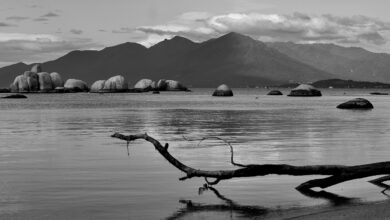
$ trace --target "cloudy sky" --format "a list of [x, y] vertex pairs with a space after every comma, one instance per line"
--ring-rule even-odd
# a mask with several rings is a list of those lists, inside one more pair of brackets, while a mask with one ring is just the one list
[[299, 43], [332, 43], [348, 46], [359, 46], [375, 52], [385, 52], [390, 53], [390, 14], [388, 10], [390, 5], [389, 0], [235, 0], [132, 0], [0, 0], [0, 66], [22, 61], [27, 63], [36, 62], [42, 62], [55, 59], [73, 50], [98, 49], [129, 41], [136, 42], [149, 46], [166, 38], [170, 38], [175, 35], [181, 35], [195, 41], [203, 41], [233, 31], [248, 35], [256, 39], [264, 41], [291, 41]]

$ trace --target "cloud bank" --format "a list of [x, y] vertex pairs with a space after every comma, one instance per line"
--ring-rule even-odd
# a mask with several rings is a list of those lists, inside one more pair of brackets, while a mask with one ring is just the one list
[[328, 14], [322, 15], [312, 15], [300, 13], [296, 13], [288, 15], [276, 14], [248, 13], [233, 13], [217, 15], [211, 15], [201, 12], [193, 12], [191, 13], [185, 13], [167, 24], [152, 26], [142, 26], [135, 29], [148, 35], [159, 36], [167, 36], [180, 35], [196, 41], [200, 41], [220, 36], [229, 32], [237, 32], [248, 35], [256, 39], [266, 41], [291, 41], [299, 43], [332, 43], [361, 45], [379, 47], [385, 45], [388, 41], [387, 35], [390, 29], [390, 23], [373, 18], [363, 16], [341, 17]]
[[80, 49], [88, 49], [92, 48], [101, 47], [101, 45], [94, 43], [91, 39], [85, 38], [74, 38], [64, 39], [60, 37], [54, 35], [48, 34], [35, 34], [13, 33], [0, 33], [0, 60], [5, 63], [8, 62], [16, 62], [20, 61], [31, 62], [41, 62], [55, 59], [64, 54], [70, 51]]

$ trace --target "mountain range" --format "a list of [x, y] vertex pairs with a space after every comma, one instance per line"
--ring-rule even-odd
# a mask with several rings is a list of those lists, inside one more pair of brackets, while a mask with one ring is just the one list
[[[264, 43], [234, 32], [220, 37], [199, 43], [193, 42], [185, 38], [177, 36], [169, 40], [165, 40], [149, 48], [136, 43], [125, 43], [103, 49], [99, 51], [93, 50], [73, 51], [57, 59], [42, 63], [43, 70], [47, 72], [59, 72], [64, 79], [74, 78], [83, 80], [90, 84], [97, 80], [106, 79], [115, 75], [121, 74], [129, 81], [129, 85], [134, 85], [139, 79], [148, 78], [153, 80], [164, 79], [171, 79], [178, 80], [190, 87], [215, 87], [220, 84], [225, 83], [232, 87], [261, 86], [295, 82], [311, 82], [324, 79], [336, 78], [375, 81], [390, 82], [390, 77], [387, 73], [387, 69], [390, 69], [390, 55], [372, 53], [360, 48], [347, 48], [334, 45], [323, 44], [315, 44], [305, 45], [290, 43]], [[16, 76], [30, 69], [32, 65], [17, 63], [0, 69], [0, 87], [7, 87]]]

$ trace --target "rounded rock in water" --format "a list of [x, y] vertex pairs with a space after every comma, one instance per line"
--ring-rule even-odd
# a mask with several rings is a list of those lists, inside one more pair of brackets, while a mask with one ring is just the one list
[[212, 96], [217, 96], [228, 97], [233, 96], [233, 93], [231, 89], [225, 84], [221, 84], [223, 85], [218, 86], [216, 90], [214, 92]]
[[65, 89], [70, 91], [71, 92], [85, 92], [89, 91], [89, 89], [87, 85], [84, 81], [76, 79], [69, 79], [65, 82], [64, 87]]
[[363, 98], [356, 98], [351, 100], [350, 100], [346, 102], [342, 103], [337, 106], [337, 108], [342, 109], [367, 109], [365, 110], [373, 109], [374, 107], [371, 102]]

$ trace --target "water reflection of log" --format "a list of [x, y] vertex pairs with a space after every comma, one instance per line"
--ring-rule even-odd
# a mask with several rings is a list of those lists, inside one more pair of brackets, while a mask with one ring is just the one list
[[[238, 217], [254, 219], [255, 218], [263, 217], [269, 213], [276, 211], [265, 207], [257, 206], [241, 205], [234, 201], [228, 198], [223, 195], [216, 189], [206, 184], [203, 187], [199, 188], [199, 195], [206, 191], [210, 191], [225, 203], [223, 204], [205, 204], [192, 202], [191, 200], [180, 200], [179, 202], [185, 205], [185, 206], [174, 213], [170, 216], [166, 218], [170, 220], [177, 219], [181, 219], [189, 216], [188, 215], [200, 213], [205, 212], [224, 212], [229, 213], [232, 218], [235, 213]], [[333, 206], [338, 206], [347, 205], [358, 202], [358, 199], [345, 197], [325, 191], [301, 190], [299, 192], [306, 196], [313, 198], [326, 200]]]
[[390, 185], [389, 185], [383, 182], [390, 181], [390, 175], [387, 175], [370, 181], [369, 182], [379, 187], [384, 188], [381, 192], [383, 194], [388, 197], [390, 197], [390, 196], [386, 191], [390, 189]]
[[331, 205], [336, 206], [346, 205], [348, 204], [355, 203], [359, 200], [358, 199], [354, 198], [345, 197], [332, 193], [323, 190], [319, 191], [315, 191], [310, 189], [304, 189], [300, 190], [298, 189], [299, 192], [304, 195], [311, 198], [322, 199], [327, 200]]
[[199, 189], [201, 193], [202, 192], [210, 190], [212, 192], [220, 199], [226, 204], [209, 204], [195, 203], [190, 200], [180, 200], [179, 202], [186, 206], [173, 213], [170, 217], [165, 218], [171, 220], [177, 219], [181, 219], [189, 215], [204, 212], [228, 212], [231, 216], [236, 213], [239, 217], [248, 218], [254, 218], [258, 217], [263, 216], [268, 213], [268, 209], [258, 206], [253, 206], [241, 205], [227, 198], [219, 193], [215, 188], [205, 185]]

